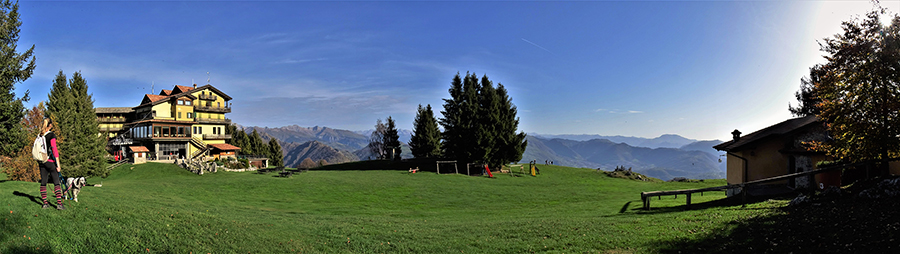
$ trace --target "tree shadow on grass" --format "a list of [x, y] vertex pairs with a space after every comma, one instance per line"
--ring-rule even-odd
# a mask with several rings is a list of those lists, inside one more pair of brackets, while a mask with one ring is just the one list
[[30, 199], [33, 202], [39, 205], [43, 204], [39, 198], [35, 196], [26, 193], [18, 192], [20, 191], [15, 191], [14, 190], [13, 195], [22, 197], [26, 197]]
[[808, 204], [797, 207], [773, 208], [777, 210], [769, 214], [738, 219], [721, 226], [706, 229], [690, 237], [662, 240], [651, 244], [659, 247], [660, 253], [851, 253], [900, 253], [900, 198], [877, 200], [861, 200], [850, 198]]

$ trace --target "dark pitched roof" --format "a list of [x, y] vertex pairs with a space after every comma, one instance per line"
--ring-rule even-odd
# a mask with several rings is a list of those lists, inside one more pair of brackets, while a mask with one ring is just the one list
[[98, 108], [94, 108], [95, 113], [131, 113], [135, 111], [130, 107], [96, 107]]
[[793, 118], [746, 135], [740, 137], [737, 141], [733, 140], [712, 147], [720, 151], [735, 151], [747, 145], [749, 145], [757, 141], [770, 137], [784, 135], [812, 124], [821, 123], [816, 116], [806, 116], [808, 117]]
[[168, 90], [164, 89], [158, 94], [160, 95], [167, 96], [172, 95], [173, 90]]

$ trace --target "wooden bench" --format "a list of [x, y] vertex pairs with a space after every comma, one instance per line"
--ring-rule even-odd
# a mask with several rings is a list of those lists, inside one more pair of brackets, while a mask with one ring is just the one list
[[668, 191], [661, 191], [641, 192], [641, 199], [643, 204], [643, 208], [650, 211], [650, 198], [655, 196], [661, 198], [661, 196], [674, 195], [677, 199], [677, 195], [686, 195], [686, 205], [688, 208], [691, 204], [691, 195], [698, 192], [702, 194], [703, 192], [714, 191], [720, 191], [736, 187], [732, 185], [721, 186], [713, 187], [698, 189], [676, 190]]

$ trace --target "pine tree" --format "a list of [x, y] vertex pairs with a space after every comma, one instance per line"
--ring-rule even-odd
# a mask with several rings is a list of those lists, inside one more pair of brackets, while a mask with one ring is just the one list
[[500, 85], [495, 89], [491, 80], [485, 75], [479, 81], [476, 75], [468, 74], [461, 80], [458, 73], [451, 83], [450, 93], [451, 99], [444, 99], [444, 110], [440, 123], [444, 128], [444, 132], [440, 134], [443, 140], [444, 157], [454, 158], [463, 162], [479, 162], [488, 164], [493, 168], [512, 162], [520, 160], [526, 146], [524, 132], [516, 133], [518, 125], [517, 111], [504, 87]]
[[276, 138], [271, 138], [269, 142], [270, 154], [269, 159], [273, 162], [275, 167], [280, 167], [284, 166], [284, 158], [282, 148]]
[[499, 117], [497, 123], [497, 133], [495, 146], [496, 146], [498, 162], [501, 165], [520, 161], [527, 146], [526, 134], [523, 132], [516, 133], [518, 129], [519, 119], [517, 116], [517, 107], [512, 103], [512, 99], [509, 97], [508, 92], [502, 84], [498, 84], [497, 93], [499, 101]]
[[383, 151], [387, 151], [389, 153], [394, 154], [394, 159], [399, 161], [401, 153], [399, 137], [398, 131], [396, 128], [395, 122], [390, 115], [387, 119], [383, 139]]
[[459, 128], [461, 124], [460, 113], [462, 101], [462, 81], [458, 72], [451, 81], [451, 86], [449, 90], [450, 98], [448, 99], [443, 99], [444, 103], [443, 106], [444, 110], [441, 111], [443, 117], [439, 119], [439, 124], [445, 129], [441, 134], [442, 140], [441, 149], [442, 147], [443, 157], [448, 158], [457, 158], [457, 152], [461, 146], [460, 142], [461, 136]]
[[498, 95], [491, 82], [485, 74], [481, 80], [478, 97], [479, 103], [479, 113], [476, 115], [477, 119], [474, 127], [476, 144], [473, 148], [475, 151], [475, 161], [479, 161], [488, 164], [492, 169], [500, 165], [499, 157], [495, 154], [498, 150], [496, 144], [497, 134], [497, 130], [496, 126], [499, 121], [500, 109], [500, 104]]
[[20, 54], [16, 52], [21, 23], [18, 10], [19, 6], [17, 2], [13, 3], [7, 0], [0, 3], [0, 52], [0, 99], [0, 134], [0, 156], [15, 156], [26, 144], [27, 137], [20, 123], [25, 115], [25, 108], [23, 103], [29, 101], [29, 93], [27, 89], [22, 97], [17, 98], [13, 91], [16, 83], [20, 83], [30, 78], [35, 68], [35, 58], [33, 54], [34, 46]]
[[265, 156], [266, 150], [262, 150], [263, 147], [265, 143], [259, 134], [256, 130], [257, 129], [253, 129], [253, 131], [250, 135], [249, 139], [249, 143], [248, 147], [249, 147], [253, 155], [260, 155]]
[[67, 176], [95, 176], [106, 177], [109, 173], [103, 165], [106, 143], [103, 137], [97, 135], [99, 131], [99, 127], [94, 110], [92, 95], [88, 94], [88, 86], [86, 81], [79, 72], [75, 72], [70, 80], [66, 81], [66, 76], [60, 71], [56, 77], [48, 97], [47, 112], [55, 124], [61, 163], [63, 174]]
[[420, 103], [417, 110], [417, 114], [414, 121], [414, 127], [412, 136], [409, 144], [413, 155], [417, 158], [436, 158], [441, 155], [440, 140], [440, 132], [437, 121], [434, 116], [430, 103], [423, 108]]
[[75, 100], [76, 110], [74, 114], [76, 125], [70, 127], [75, 129], [74, 136], [70, 136], [70, 140], [75, 141], [66, 144], [70, 146], [75, 145], [80, 151], [76, 156], [76, 161], [68, 163], [70, 165], [78, 165], [68, 174], [72, 176], [95, 176], [106, 177], [109, 173], [103, 165], [105, 162], [104, 158], [106, 143], [103, 137], [97, 135], [99, 132], [99, 124], [94, 109], [92, 95], [88, 93], [88, 85], [86, 80], [82, 76], [80, 72], [75, 72], [71, 80], [69, 85], [72, 90], [72, 94]]

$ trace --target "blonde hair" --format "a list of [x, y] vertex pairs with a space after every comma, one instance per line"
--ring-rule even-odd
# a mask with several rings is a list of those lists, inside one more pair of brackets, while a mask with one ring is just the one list
[[42, 131], [47, 128], [50, 124], [50, 119], [48, 118], [44, 118], [42, 124]]

